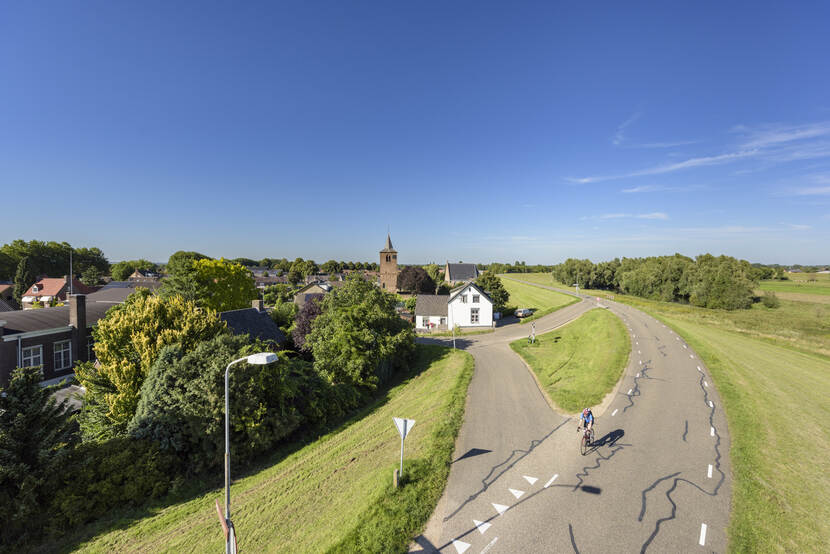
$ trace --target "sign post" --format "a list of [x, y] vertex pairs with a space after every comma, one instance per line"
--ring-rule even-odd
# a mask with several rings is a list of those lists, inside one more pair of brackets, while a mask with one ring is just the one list
[[532, 322], [531, 327], [531, 333], [530, 340], [531, 344], [535, 344], [536, 328], [535, 322]]
[[404, 441], [408, 433], [415, 424], [415, 420], [403, 418], [393, 417], [395, 425], [401, 437], [401, 442], [400, 475], [402, 477], [404, 446]]

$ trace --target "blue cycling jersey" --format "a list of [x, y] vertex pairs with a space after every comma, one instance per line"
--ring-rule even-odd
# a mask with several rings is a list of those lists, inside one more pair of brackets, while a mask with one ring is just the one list
[[592, 423], [594, 419], [593, 416], [592, 412], [589, 412], [587, 416], [583, 414], [580, 415], [580, 422], [585, 421], [586, 425], [588, 423]]

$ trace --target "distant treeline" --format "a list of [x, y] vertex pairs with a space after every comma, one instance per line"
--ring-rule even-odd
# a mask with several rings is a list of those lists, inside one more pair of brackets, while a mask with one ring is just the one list
[[569, 259], [553, 268], [552, 274], [555, 280], [570, 285], [577, 283], [583, 288], [615, 291], [640, 297], [672, 302], [686, 303], [702, 307], [733, 310], [751, 307], [755, 299], [754, 292], [760, 279], [768, 273], [775, 274], [777, 270], [770, 268], [754, 267], [747, 261], [725, 256], [700, 255], [694, 259], [678, 254], [670, 256], [639, 258], [626, 258], [597, 263], [586, 260]]
[[537, 273], [544, 272], [549, 273], [557, 266], [549, 265], [543, 265], [539, 264], [535, 265], [528, 265], [523, 261], [516, 261], [512, 264], [495, 262], [486, 265], [484, 264], [478, 264], [478, 270], [487, 270], [497, 274], [504, 273]]
[[36, 240], [28, 241], [17, 239], [0, 247], [0, 281], [9, 281], [13, 280], [21, 262], [26, 259], [27, 270], [35, 277], [45, 276], [54, 277], [61, 277], [69, 274], [70, 250], [72, 254], [73, 273], [78, 276], [93, 267], [102, 274], [109, 274], [110, 265], [103, 252], [98, 247], [86, 248], [75, 248], [65, 242], [58, 243], [53, 241], [45, 242]]

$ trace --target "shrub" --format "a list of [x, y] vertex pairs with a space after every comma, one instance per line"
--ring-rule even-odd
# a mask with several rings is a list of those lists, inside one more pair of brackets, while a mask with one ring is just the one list
[[780, 301], [773, 291], [765, 291], [761, 301], [764, 306], [768, 308], [773, 309], [780, 307]]

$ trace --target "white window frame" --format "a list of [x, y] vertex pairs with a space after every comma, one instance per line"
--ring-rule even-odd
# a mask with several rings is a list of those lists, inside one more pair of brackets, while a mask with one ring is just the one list
[[[43, 349], [42, 345], [34, 345], [36, 346], [23, 347], [21, 353], [21, 367], [35, 367], [43, 365]], [[36, 350], [38, 354], [34, 354]], [[36, 361], [37, 359], [37, 363], [33, 363]]]
[[471, 324], [480, 322], [480, 315], [479, 308], [471, 308], [470, 318]]
[[461, 302], [466, 304], [468, 300], [468, 296], [467, 294], [463, 294], [462, 296], [461, 294]]
[[[68, 340], [56, 341], [53, 345], [53, 356], [54, 362], [53, 371], [59, 371], [69, 369], [72, 367], [72, 341], [67, 339]], [[65, 365], [59, 363], [59, 356], [61, 362], [65, 362]]]
[[478, 294], [473, 294], [472, 297], [472, 303], [476, 303], [476, 304], [480, 303], [480, 295]]

